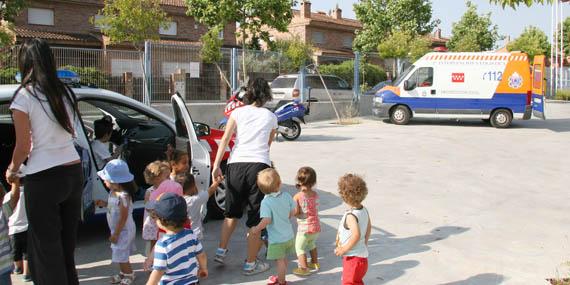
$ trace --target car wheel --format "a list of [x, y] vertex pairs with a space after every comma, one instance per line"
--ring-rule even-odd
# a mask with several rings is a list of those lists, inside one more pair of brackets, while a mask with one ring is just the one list
[[[219, 220], [224, 219], [225, 204], [226, 190], [227, 188], [225, 179], [218, 187], [216, 191], [209, 199], [207, 203], [207, 212], [205, 222], [209, 220]], [[225, 173], [227, 167], [227, 163], [225, 160], [221, 165], [222, 173], [226, 174]]]
[[513, 118], [511, 113], [509, 110], [503, 109], [497, 109], [499, 110], [495, 110], [491, 116], [491, 125], [496, 128], [507, 128], [509, 127], [511, 123]]
[[410, 119], [411, 119], [411, 113], [409, 109], [405, 106], [401, 105], [399, 105], [391, 112], [390, 116], [390, 120], [393, 124], [400, 125], [404, 125], [408, 124]]

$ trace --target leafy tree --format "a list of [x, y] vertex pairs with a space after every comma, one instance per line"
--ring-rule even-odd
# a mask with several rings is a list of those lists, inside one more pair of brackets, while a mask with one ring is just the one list
[[[562, 24], [563, 28], [564, 35], [563, 42], [565, 56], [570, 54], [570, 38], [568, 35], [570, 32], [570, 17], [569, 17], [565, 19]], [[559, 41], [560, 30], [558, 29], [556, 36], [556, 38], [558, 39], [558, 43]]]
[[395, 31], [405, 31], [413, 35], [424, 35], [430, 33], [437, 24], [439, 24], [439, 20], [432, 20], [432, 6], [431, 1], [427, 0], [363, 0], [353, 5], [357, 18], [363, 24], [363, 28], [357, 31], [356, 37], [354, 41], [354, 48], [359, 51], [368, 52], [375, 50], [381, 41]]
[[[168, 28], [168, 21], [170, 20], [160, 6], [160, 0], [105, 0], [105, 7], [97, 14], [103, 16], [96, 20], [92, 19], [101, 29], [102, 33], [109, 38], [111, 43], [119, 43], [128, 42], [132, 44], [135, 49], [139, 51], [143, 76], [144, 85], [146, 86], [147, 75], [144, 66], [144, 60], [142, 53], [144, 46], [144, 42], [148, 40], [159, 40], [159, 28]], [[150, 105], [150, 91], [145, 89], [145, 102]]]
[[491, 13], [481, 15], [477, 14], [477, 6], [470, 1], [466, 1], [467, 9], [459, 22], [453, 23], [452, 32], [452, 36], [447, 45], [452, 51], [485, 51], [493, 49], [496, 43], [501, 37], [498, 33], [498, 26], [493, 24], [491, 21]]
[[[209, 27], [208, 33], [214, 33], [215, 28], [222, 28], [231, 23], [239, 23], [240, 29], [238, 36], [240, 36], [243, 50], [243, 70], [246, 71], [245, 60], [245, 52], [248, 37], [261, 39], [269, 43], [269, 34], [266, 29], [271, 28], [281, 32], [286, 32], [292, 17], [291, 6], [295, 3], [290, 0], [186, 0], [188, 7], [187, 15], [193, 17], [196, 21]], [[203, 48], [214, 50], [212, 47], [207, 47], [205, 42]], [[244, 81], [246, 81], [247, 72], [243, 72], [244, 76]]]
[[[408, 33], [400, 31], [395, 31], [385, 40], [378, 45], [378, 51], [381, 57], [394, 59], [401, 58], [408, 58], [412, 61], [417, 60], [430, 51], [431, 40], [424, 36], [413, 36]], [[393, 71], [396, 71], [396, 60], [393, 63]]]
[[431, 41], [428, 37], [424, 36], [420, 36], [413, 39], [412, 40], [409, 45], [409, 58], [411, 61], [415, 61], [422, 57], [431, 51]]
[[507, 5], [508, 6], [512, 7], [513, 9], [518, 7], [519, 5], [523, 4], [527, 6], [531, 6], [534, 3], [544, 4], [545, 3], [550, 3], [553, 1], [551, 0], [488, 0], [491, 2], [489, 3], [497, 4], [501, 5], [504, 9]]
[[14, 32], [14, 28], [13, 24], [14, 18], [26, 5], [26, 0], [0, 0], [0, 48], [13, 44], [16, 40], [16, 36]]
[[[318, 66], [322, 74], [328, 74], [335, 75], [343, 79], [353, 86], [354, 79], [354, 60], [350, 60], [344, 62], [340, 64], [327, 64]], [[360, 77], [364, 79], [362, 83], [362, 87], [374, 86], [378, 83], [386, 80], [386, 72], [381, 67], [369, 63], [363, 62], [360, 68]]]
[[538, 28], [533, 26], [528, 26], [530, 27], [526, 27], [522, 34], [514, 41], [508, 44], [507, 49], [510, 51], [522, 51], [528, 54], [531, 60], [533, 59], [535, 55], [550, 55], [550, 45], [548, 36], [544, 32]]
[[223, 44], [223, 40], [218, 37], [218, 35], [222, 29], [218, 25], [212, 29], [212, 31], [202, 35], [201, 40], [203, 47], [200, 52], [200, 56], [202, 60], [206, 63], [214, 64], [217, 68], [221, 76], [228, 86], [231, 86], [231, 84], [222, 70], [219, 64], [222, 58], [221, 48]]

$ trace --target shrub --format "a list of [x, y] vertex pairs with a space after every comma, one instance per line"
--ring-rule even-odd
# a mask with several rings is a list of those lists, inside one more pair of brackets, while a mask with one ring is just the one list
[[4, 68], [0, 69], [0, 84], [16, 84], [17, 82], [15, 78], [16, 73], [18, 72], [18, 68], [12, 67], [6, 67], [8, 68]]
[[[372, 86], [374, 86], [378, 83], [386, 80], [386, 72], [380, 67], [372, 64], [366, 63], [362, 63], [360, 66], [360, 71], [361, 87], [363, 92]], [[346, 61], [340, 64], [328, 64], [319, 66], [321, 74], [326, 75], [335, 75], [343, 79], [353, 86], [354, 79], [354, 60], [349, 60], [351, 61]]]
[[557, 100], [563, 100], [570, 101], [570, 90], [557, 90], [555, 98]]
[[59, 69], [72, 71], [78, 74], [80, 78], [82, 84], [86, 85], [93, 84], [97, 85], [97, 87], [103, 88], [107, 88], [108, 84], [108, 79], [105, 73], [96, 68], [92, 67], [78, 67], [70, 65], [66, 65], [59, 68]]

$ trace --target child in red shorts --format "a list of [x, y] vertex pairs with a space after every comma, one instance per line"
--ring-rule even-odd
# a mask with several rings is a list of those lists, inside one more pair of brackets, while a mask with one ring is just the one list
[[343, 260], [342, 285], [357, 285], [364, 284], [363, 280], [368, 268], [368, 250], [367, 246], [371, 231], [371, 221], [367, 209], [361, 204], [368, 192], [365, 181], [360, 176], [352, 174], [346, 174], [340, 178], [338, 183], [339, 193], [344, 202], [350, 207], [343, 216], [340, 222], [337, 234], [335, 253], [338, 256], [342, 256]]

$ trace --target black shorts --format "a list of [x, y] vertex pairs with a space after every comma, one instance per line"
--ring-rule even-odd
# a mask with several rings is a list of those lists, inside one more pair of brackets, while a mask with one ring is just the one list
[[18, 261], [27, 260], [27, 231], [24, 231], [10, 236], [13, 246], [12, 252], [13, 258], [14, 261]]
[[260, 205], [264, 195], [257, 186], [257, 174], [261, 171], [271, 167], [263, 163], [232, 163], [227, 166], [226, 173], [226, 182], [227, 186], [225, 202], [225, 217], [238, 219], [242, 218], [245, 209], [248, 208], [246, 226], [251, 228], [260, 223]]

